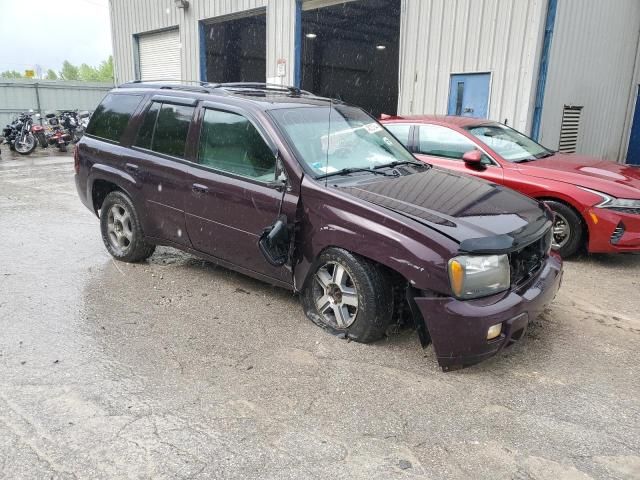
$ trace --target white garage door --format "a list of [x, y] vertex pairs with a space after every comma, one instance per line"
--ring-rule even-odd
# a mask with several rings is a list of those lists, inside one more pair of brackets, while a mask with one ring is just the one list
[[139, 36], [139, 54], [140, 76], [141, 80], [181, 80], [181, 58], [179, 32], [177, 29], [157, 33], [145, 34]]

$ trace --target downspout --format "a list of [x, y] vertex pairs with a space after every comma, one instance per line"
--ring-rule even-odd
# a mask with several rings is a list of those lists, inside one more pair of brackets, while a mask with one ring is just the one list
[[550, 53], [556, 17], [558, 0], [549, 0], [545, 26], [543, 43], [541, 55], [533, 116], [531, 133], [531, 137], [536, 141], [539, 139], [546, 84], [548, 69]]
[[296, 0], [295, 5], [295, 16], [294, 39], [294, 86], [301, 89], [301, 84], [302, 70], [301, 65], [302, 57], [302, 0]]

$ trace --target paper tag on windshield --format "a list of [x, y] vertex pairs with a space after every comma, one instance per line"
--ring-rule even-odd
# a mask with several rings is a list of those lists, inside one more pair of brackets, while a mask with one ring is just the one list
[[369, 123], [371, 124], [367, 124], [363, 125], [363, 127], [367, 132], [372, 134], [378, 132], [382, 130], [382, 128], [379, 124], [375, 123]]
[[325, 166], [327, 167], [315, 168], [325, 174], [332, 173], [337, 171], [339, 170], [331, 166]]

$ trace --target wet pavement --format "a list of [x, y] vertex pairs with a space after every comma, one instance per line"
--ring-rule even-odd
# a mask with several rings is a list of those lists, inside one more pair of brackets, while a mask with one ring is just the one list
[[70, 155], [12, 157], [4, 147], [0, 159], [0, 479], [80, 478], [355, 479], [640, 479], [640, 256], [595, 256], [567, 262], [563, 289], [549, 311], [532, 325], [523, 343], [478, 366], [445, 375], [438, 369], [432, 349], [421, 350], [415, 332], [406, 331], [373, 345], [352, 344], [325, 333], [306, 320], [296, 296], [168, 248], [161, 248], [145, 263], [134, 265], [113, 262], [101, 242], [97, 220], [76, 198]]

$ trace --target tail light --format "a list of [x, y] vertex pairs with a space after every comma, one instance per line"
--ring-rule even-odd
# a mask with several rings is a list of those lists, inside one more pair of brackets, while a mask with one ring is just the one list
[[77, 144], [75, 145], [74, 146], [73, 154], [74, 162], [74, 168], [75, 174], [79, 174], [80, 164], [79, 145]]

